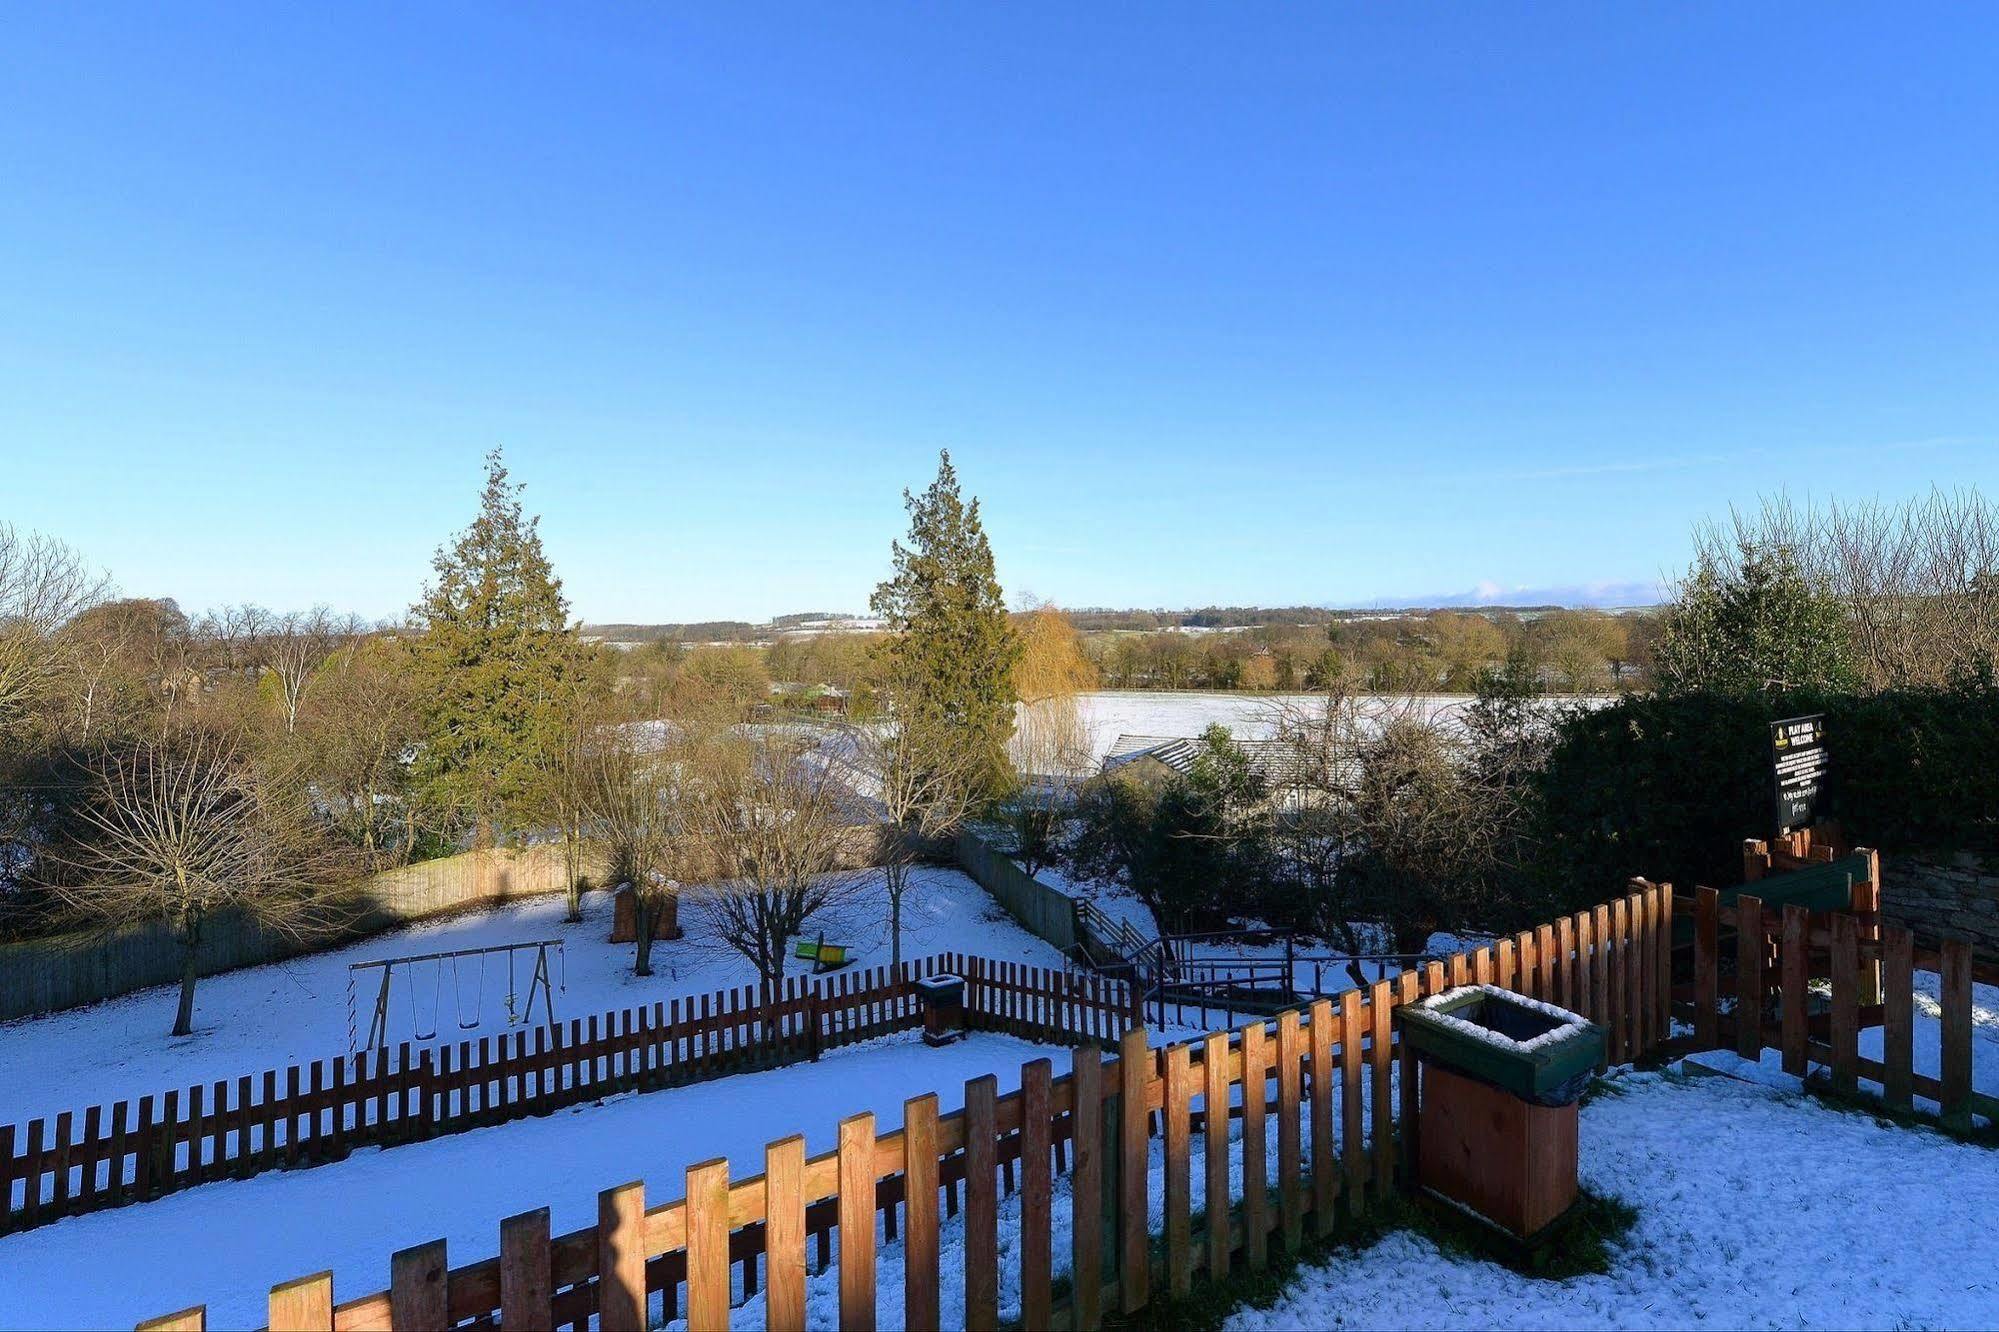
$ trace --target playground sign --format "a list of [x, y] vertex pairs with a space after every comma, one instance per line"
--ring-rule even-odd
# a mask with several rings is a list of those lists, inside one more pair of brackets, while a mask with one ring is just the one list
[[1822, 816], [1829, 755], [1825, 747], [1825, 718], [1820, 714], [1771, 723], [1771, 728], [1777, 835], [1781, 837], [1813, 824]]

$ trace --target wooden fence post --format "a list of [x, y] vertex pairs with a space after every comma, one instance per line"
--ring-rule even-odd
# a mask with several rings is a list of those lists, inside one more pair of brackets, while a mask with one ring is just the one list
[[[727, 1159], [712, 1159], [687, 1167], [685, 1174], [685, 1206], [687, 1314], [688, 1332], [720, 1332], [729, 1326], [731, 1295], [730, 1259], [729, 1176]], [[842, 1268], [846, 1268], [846, 1235], [842, 1234]]]
[[270, 1292], [268, 1308], [269, 1327], [287, 1332], [333, 1332], [332, 1272], [324, 1271], [273, 1286]]
[[[1043, 1057], [1023, 1066], [1021, 1093], [1021, 1224], [1019, 1241], [1022, 1323], [1025, 1328], [1048, 1327], [1052, 1300], [1051, 1278], [1052, 1188], [1051, 1171], [1052, 1103], [1052, 1065]], [[912, 1319], [907, 1324], [914, 1329], [934, 1324], [934, 1314], [928, 1322]], [[931, 1202], [934, 1219], [935, 1193], [933, 1188]]]
[[1759, 1060], [1763, 1042], [1763, 970], [1765, 939], [1762, 924], [1762, 904], [1760, 898], [1745, 894], [1738, 896], [1736, 904], [1737, 948], [1736, 1005], [1735, 1010], [1737, 1055], [1751, 1061]]
[[1857, 922], [1850, 913], [1836, 912], [1831, 915], [1831, 1007], [1832, 1079], [1835, 1090], [1852, 1094], [1857, 1088], [1859, 996], [1857, 942]]
[[997, 1170], [997, 1081], [995, 1075], [987, 1074], [965, 1083], [963, 1116], [965, 1181], [964, 1235], [965, 1239], [965, 1327], [968, 1332], [994, 1332], [998, 1324], [999, 1268]]
[[643, 1181], [636, 1181], [600, 1192], [598, 1204], [597, 1243], [599, 1326], [602, 1332], [643, 1332], [646, 1326], [645, 1239], [645, 1202]]
[[1913, 1001], [1914, 943], [1912, 934], [1902, 926], [1884, 929], [1882, 975], [1884, 1016], [1883, 1061], [1885, 1065], [1884, 1101], [1890, 1108], [1907, 1111], [1913, 1107]]
[[797, 1134], [766, 1146], [765, 1192], [766, 1328], [769, 1332], [802, 1332], [806, 1325], [806, 1226], [803, 1181], [806, 1160], [805, 1139]]
[[449, 1327], [448, 1304], [448, 1253], [446, 1241], [439, 1239], [396, 1252], [391, 1258], [390, 1323], [394, 1329], [428, 1329]]
[[1139, 1026], [1129, 1029], [1120, 1041], [1120, 1216], [1121, 1244], [1119, 1265], [1122, 1310], [1127, 1314], [1136, 1313], [1149, 1299], [1149, 1240], [1148, 1195], [1149, 1154], [1147, 1093], [1153, 1058], [1146, 1028]]
[[1972, 1120], [1972, 947], [1965, 939], [1950, 939], [1942, 942], [1940, 979], [1941, 1023], [1941, 1118], [1945, 1126], [1957, 1130], [1969, 1130]]
[[[839, 1324], [843, 1331], [872, 1332], [876, 1325], [876, 1252], [875, 1235], [878, 1176], [874, 1114], [863, 1113], [844, 1118], [839, 1125], [838, 1194], [839, 1256]], [[725, 1248], [722, 1271], [726, 1290], [727, 1269]]]
[[[552, 1326], [552, 1289], [549, 1208], [543, 1208], [509, 1217], [502, 1223], [500, 1266], [501, 1290], [501, 1326], [504, 1332], [532, 1332]], [[288, 1326], [273, 1319], [272, 1327]]]
[[1701, 1049], [1717, 1049], [1719, 1042], [1718, 962], [1719, 900], [1716, 890], [1704, 886], [1696, 888], [1695, 919], [1695, 1040]]
[[1102, 1088], [1101, 1054], [1095, 1046], [1085, 1045], [1074, 1050], [1072, 1072], [1071, 1144], [1073, 1152], [1072, 1185], [1072, 1326], [1079, 1332], [1090, 1332], [1100, 1326], [1103, 1183]]
[[1809, 977], [1809, 911], [1798, 903], [1785, 905], [1782, 943], [1780, 954], [1780, 1016], [1783, 1068], [1788, 1075], [1803, 1078], [1808, 1071]]

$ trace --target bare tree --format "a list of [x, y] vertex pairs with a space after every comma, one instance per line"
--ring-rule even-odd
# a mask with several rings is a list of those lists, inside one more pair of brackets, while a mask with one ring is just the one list
[[1417, 702], [1355, 695], [1336, 688], [1309, 706], [1289, 706], [1280, 713], [1277, 730], [1293, 751], [1293, 780], [1302, 797], [1277, 825], [1275, 841], [1282, 874], [1296, 885], [1300, 917], [1312, 932], [1350, 953], [1376, 951], [1385, 943], [1398, 952], [1421, 952], [1432, 931], [1472, 924], [1491, 907], [1494, 884], [1505, 869], [1517, 804], [1506, 784], [1511, 775], [1480, 759], [1486, 744], [1459, 723], [1431, 715]]
[[296, 733], [300, 711], [307, 694], [330, 656], [343, 644], [356, 640], [365, 629], [355, 617], [338, 618], [323, 604], [307, 611], [265, 616], [254, 629], [253, 649], [257, 663], [275, 679], [279, 707], [287, 735]]
[[634, 974], [650, 976], [653, 938], [665, 913], [678, 910], [680, 874], [686, 872], [694, 848], [690, 826], [694, 760], [700, 752], [697, 743], [683, 732], [629, 723], [603, 727], [578, 761], [588, 780], [584, 798], [588, 819], [604, 839], [611, 883], [629, 887], [633, 896], [635, 935]]
[[173, 1035], [190, 1034], [205, 931], [222, 914], [235, 912], [300, 943], [336, 932], [356, 918], [353, 901], [339, 886], [345, 866], [314, 820], [307, 794], [295, 774], [258, 765], [231, 737], [183, 733], [142, 741], [126, 751], [105, 756], [96, 769], [91, 800], [83, 812], [84, 836], [70, 861], [74, 874], [52, 886], [58, 900], [78, 915], [110, 927], [151, 919], [164, 921], [182, 950], [182, 979]]
[[1080, 783], [1092, 773], [1094, 754], [1076, 695], [1066, 693], [1023, 702], [1017, 710], [1016, 729], [1009, 746], [1019, 783], [1004, 807], [1015, 834], [1015, 852], [1030, 875], [1054, 860], [1059, 848], [1057, 828]]
[[409, 858], [415, 838], [414, 805], [409, 792], [409, 756], [420, 734], [414, 683], [404, 669], [399, 645], [388, 639], [355, 640], [347, 651], [336, 652], [323, 680], [302, 702], [297, 735], [322, 799], [376, 868]]
[[15, 733], [54, 696], [67, 665], [56, 632], [79, 613], [102, 600], [109, 590], [106, 578], [90, 570], [78, 552], [60, 541], [0, 523], [0, 739]]
[[709, 866], [716, 876], [693, 901], [711, 933], [754, 966], [768, 993], [782, 980], [792, 939], [802, 934], [815, 917], [853, 890], [859, 876], [842, 868], [856, 817], [852, 796], [817, 753], [813, 738], [796, 732], [764, 729], [749, 735], [733, 734], [710, 746], [702, 768], [696, 805]]
[[[876, 856], [884, 871], [888, 900], [892, 963], [901, 963], [901, 923], [914, 864], [943, 838], [954, 835], [982, 803], [982, 780], [988, 771], [984, 756], [957, 744], [949, 728], [924, 722], [919, 714], [897, 714], [881, 721], [851, 728], [849, 735], [863, 791], [872, 807], [877, 829]], [[892, 688], [882, 692], [892, 702], [896, 694]]]
[[1725, 523], [1710, 523], [1696, 533], [1697, 552], [1724, 565], [1744, 546], [1785, 551], [1812, 590], [1835, 598], [1844, 610], [1847, 648], [1864, 687], [1874, 690], [1942, 685], [1999, 664], [1999, 507], [1976, 490], [1937, 491], [1893, 505], [1874, 500], [1800, 505], [1783, 495], [1764, 500], [1754, 512], [1734, 512]]

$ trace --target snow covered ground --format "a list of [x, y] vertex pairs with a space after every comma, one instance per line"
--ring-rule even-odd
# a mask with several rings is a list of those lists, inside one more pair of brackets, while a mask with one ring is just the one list
[[[1973, 984], [1971, 1044], [1973, 1089], [1986, 1095], [1999, 1096], [1999, 987]], [[1942, 1011], [1940, 1001], [1941, 979], [1935, 972], [1914, 972], [1914, 1007], [1912, 1029], [1913, 1068], [1916, 1073], [1936, 1078], [1941, 1076]], [[1746, 1077], [1783, 1090], [1798, 1090], [1800, 1080], [1783, 1072], [1781, 1050], [1764, 1049], [1758, 1062], [1746, 1061], [1731, 1051], [1708, 1051], [1689, 1057], [1701, 1066], [1740, 1077]], [[1881, 1060], [1884, 1056], [1884, 1027], [1862, 1028], [1858, 1034], [1858, 1052], [1864, 1059]], [[1934, 1114], [1941, 1107], [1927, 1097], [1915, 1096], [1916, 1108]], [[1862, 1090], [1879, 1096], [1883, 1089], [1879, 1083], [1863, 1077], [1858, 1081]], [[1815, 1064], [1815, 1072], [1825, 1072]]]
[[548, 1204], [554, 1234], [594, 1224], [598, 1190], [644, 1178], [652, 1202], [682, 1196], [686, 1166], [726, 1155], [737, 1178], [761, 1173], [767, 1143], [804, 1132], [809, 1154], [834, 1149], [840, 1117], [872, 1110], [880, 1133], [900, 1126], [904, 1099], [935, 1091], [945, 1114], [962, 1107], [965, 1080], [996, 1073], [1003, 1093], [1017, 1088], [1020, 1064], [1047, 1055], [1066, 1071], [1066, 1052], [998, 1035], [978, 1034], [941, 1049], [928, 1048], [914, 1032], [829, 1054], [819, 1062], [646, 1094], [393, 1149], [360, 1151], [341, 1163], [210, 1184], [146, 1204], [78, 1217], [0, 1239], [0, 1328], [130, 1327], [139, 1319], [207, 1302], [211, 1328], [261, 1325], [270, 1284], [331, 1267], [337, 1300], [387, 1288], [389, 1256], [399, 1248], [444, 1236], [455, 1264], [497, 1253], [500, 1219]]
[[1404, 1232], [1307, 1270], [1270, 1309], [1241, 1309], [1226, 1325], [1235, 1330], [1427, 1325], [1498, 1327], [1991, 1327], [1999, 1318], [1999, 1152], [1837, 1110], [1769, 1088], [1721, 1078], [1632, 1073], [1582, 1108], [1582, 1174], [1589, 1188], [1621, 1197], [1640, 1213], [1611, 1273], [1554, 1282], [1525, 1277], [1494, 1264], [1446, 1252], [1422, 1236]]
[[[0, 1124], [336, 1056], [349, 1048], [349, 964], [361, 960], [545, 938], [563, 939], [565, 966], [557, 973], [556, 1014], [566, 1020], [749, 983], [756, 977], [746, 960], [706, 939], [693, 910], [682, 912], [688, 939], [655, 946], [653, 978], [631, 975], [632, 945], [609, 945], [610, 895], [587, 894], [582, 923], [566, 924], [559, 894], [376, 935], [345, 948], [203, 979], [197, 991], [196, 1032], [187, 1038], [169, 1038], [177, 992], [172, 986], [146, 990], [86, 1008], [0, 1024], [0, 1070], [32, 1070], [32, 1076], [0, 1076]], [[904, 957], [950, 950], [1059, 968], [1059, 953], [1015, 924], [976, 884], [957, 871], [921, 869], [905, 902]], [[458, 973], [421, 964], [412, 988], [399, 971], [392, 1001], [391, 1041], [410, 1039], [414, 1020], [435, 1018], [440, 1040], [474, 1039], [504, 1031], [504, 965], [489, 968], [481, 1000], [476, 966]], [[885, 903], [878, 876], [869, 876], [855, 896], [828, 913], [826, 938], [849, 945], [862, 968], [889, 961]], [[460, 1032], [455, 1014], [462, 1002], [465, 1013], [482, 1012], [484, 1026]], [[372, 995], [355, 995], [361, 1034], [365, 1037]], [[516, 984], [525, 991], [525, 967]]]
[[[1317, 707], [1323, 696], [1309, 694], [1259, 695], [1181, 691], [1102, 691], [1081, 695], [1079, 706], [1095, 762], [1099, 764], [1120, 734], [1167, 736], [1197, 736], [1210, 724], [1224, 724], [1237, 739], [1265, 739], [1274, 736], [1282, 710]], [[1449, 715], [1472, 701], [1469, 695], [1384, 696], [1382, 706], [1416, 705], [1431, 716]]]

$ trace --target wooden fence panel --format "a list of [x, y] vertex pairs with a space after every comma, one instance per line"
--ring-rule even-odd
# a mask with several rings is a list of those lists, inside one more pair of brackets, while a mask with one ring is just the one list
[[[1029, 1328], [1048, 1327], [1051, 1307], [1052, 1223], [1051, 1134], [1052, 1124], [1052, 1066], [1046, 1058], [1034, 1060], [1023, 1068], [1021, 1095], [1021, 1220], [1019, 1251], [1023, 1326]], [[934, 1316], [929, 1322], [910, 1319], [909, 1328], [934, 1326]], [[909, 1149], [912, 1163], [919, 1149], [913, 1142]], [[932, 1217], [935, 1194], [932, 1190]]]
[[1885, 1065], [1883, 1089], [1885, 1103], [1892, 1109], [1908, 1111], [1913, 1105], [1914, 941], [1911, 932], [1899, 926], [1888, 926], [1883, 929], [1882, 979], [1884, 1012], [1883, 1061]]
[[1183, 1297], [1191, 1291], [1193, 1269], [1191, 1227], [1190, 1092], [1191, 1074], [1190, 1048], [1184, 1044], [1176, 1044], [1165, 1050], [1165, 1071], [1161, 1113], [1164, 1148], [1165, 1246], [1170, 1290], [1175, 1297]]

